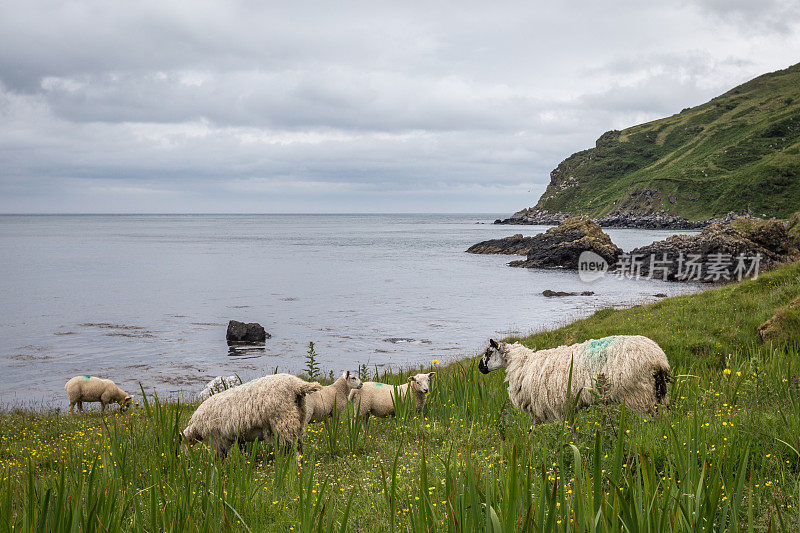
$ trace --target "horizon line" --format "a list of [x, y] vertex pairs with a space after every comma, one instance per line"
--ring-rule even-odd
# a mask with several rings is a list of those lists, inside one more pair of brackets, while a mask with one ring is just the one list
[[195, 215], [210, 216], [288, 216], [324, 216], [341, 215], [345, 216], [362, 215], [487, 215], [497, 215], [499, 212], [463, 212], [459, 211], [443, 212], [385, 211], [387, 212], [371, 211], [369, 212], [0, 212], [0, 216], [191, 216]]

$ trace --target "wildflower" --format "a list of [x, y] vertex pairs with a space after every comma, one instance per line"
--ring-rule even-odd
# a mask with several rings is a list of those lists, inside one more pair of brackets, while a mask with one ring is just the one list
[[727, 376], [731, 374], [731, 370], [729, 368], [725, 368], [723, 371], [723, 373], [726, 377]]
[[440, 361], [437, 359], [433, 359], [431, 362], [431, 364], [435, 366], [440, 364]]

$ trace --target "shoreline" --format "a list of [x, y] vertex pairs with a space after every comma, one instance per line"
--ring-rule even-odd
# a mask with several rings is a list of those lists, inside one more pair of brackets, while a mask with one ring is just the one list
[[[605, 215], [600, 217], [589, 217], [603, 228], [616, 229], [669, 230], [700, 230], [711, 224], [717, 223], [728, 224], [737, 219], [760, 220], [766, 220], [746, 213], [729, 213], [723, 216], [712, 217], [701, 221], [694, 221], [681, 217], [664, 213], [639, 214], [630, 212]], [[554, 213], [533, 208], [528, 208], [513, 214], [510, 218], [503, 219], [496, 219], [492, 224], [501, 225], [518, 225], [522, 226], [531, 225], [558, 225], [569, 218], [582, 215], [574, 213], [558, 212]]]

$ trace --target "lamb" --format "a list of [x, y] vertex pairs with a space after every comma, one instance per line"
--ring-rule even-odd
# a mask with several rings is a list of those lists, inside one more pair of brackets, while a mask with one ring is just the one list
[[363, 384], [361, 380], [356, 374], [346, 370], [333, 384], [324, 387], [319, 391], [309, 395], [306, 401], [306, 423], [323, 421], [333, 415], [334, 405], [338, 414], [340, 414], [346, 406], [348, 399], [348, 395], [351, 390], [356, 390], [361, 388]]
[[651, 413], [658, 405], [669, 405], [667, 385], [671, 380], [670, 367], [665, 352], [652, 340], [643, 336], [612, 336], [572, 345], [537, 351], [531, 350], [518, 343], [512, 344], [490, 340], [490, 345], [481, 358], [478, 369], [485, 374], [502, 367], [507, 369], [506, 379], [509, 396], [513, 405], [529, 414], [536, 423], [563, 419], [567, 403], [567, 384], [572, 364], [572, 395], [577, 396], [579, 389], [578, 408], [592, 404], [596, 398], [593, 390], [601, 374], [609, 384], [610, 399], [642, 413]]
[[[365, 382], [361, 389], [355, 389], [350, 392], [349, 400], [353, 402], [363, 423], [367, 423], [370, 415], [383, 418], [394, 415], [395, 409], [393, 401], [395, 386], [378, 382]], [[397, 387], [401, 400], [405, 398], [409, 388], [412, 387], [418, 412], [421, 412], [425, 405], [430, 388], [430, 379], [434, 376], [435, 372], [417, 374], [408, 378], [408, 382]]]
[[192, 415], [187, 426], [181, 433], [181, 439], [184, 444], [207, 440], [216, 453], [224, 459], [230, 447], [235, 443], [241, 444], [259, 439], [270, 441], [275, 435], [283, 446], [287, 448], [294, 446], [298, 453], [302, 453], [302, 438], [306, 424], [306, 396], [323, 388], [318, 382], [307, 382], [290, 374], [276, 374], [259, 378], [213, 395], [204, 401]]
[[65, 390], [68, 396], [69, 402], [69, 412], [72, 413], [76, 404], [80, 412], [84, 411], [83, 406], [83, 402], [101, 402], [101, 411], [105, 412], [107, 404], [115, 402], [119, 405], [121, 410], [125, 411], [131, 407], [133, 403], [133, 397], [121, 389], [111, 380], [88, 376], [75, 376], [68, 381], [65, 385]]
[[226, 377], [222, 376], [218, 376], [208, 382], [204, 389], [196, 395], [196, 400], [204, 400], [213, 395], [222, 391], [242, 384], [242, 380], [236, 375], [231, 375]]

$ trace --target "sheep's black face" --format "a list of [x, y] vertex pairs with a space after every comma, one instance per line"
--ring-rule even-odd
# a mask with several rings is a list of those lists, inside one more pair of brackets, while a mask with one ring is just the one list
[[489, 372], [487, 364], [488, 350], [483, 354], [483, 355], [480, 361], [479, 360], [478, 368], [480, 372], [484, 374], [488, 374]]
[[494, 340], [490, 340], [490, 345], [484, 353], [478, 365], [479, 371], [484, 374], [488, 374], [489, 372], [506, 366], [507, 362], [501, 346], [504, 343], [498, 343]]

